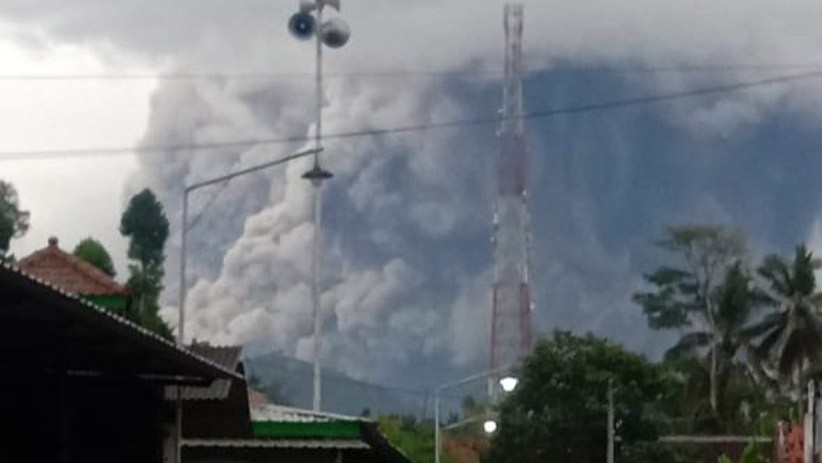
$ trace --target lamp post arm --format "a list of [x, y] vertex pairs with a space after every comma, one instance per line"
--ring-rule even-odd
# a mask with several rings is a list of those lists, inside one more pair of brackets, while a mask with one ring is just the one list
[[316, 147], [311, 149], [305, 150], [271, 161], [247, 168], [218, 177], [192, 184], [185, 187], [185, 192], [188, 193], [201, 188], [230, 180], [234, 178], [267, 168], [272, 167], [292, 161], [300, 158], [319, 153], [324, 148], [320, 147]]
[[514, 368], [517, 364], [510, 364], [504, 366], [492, 369], [457, 380], [439, 385], [435, 389], [435, 438], [435, 463], [440, 463], [441, 457], [441, 434], [442, 430], [440, 420], [440, 394], [443, 390], [465, 384], [480, 379], [486, 378], [492, 375], [509, 371]]
[[445, 431], [453, 429], [458, 428], [467, 424], [478, 421], [484, 417], [480, 416], [473, 416], [457, 422], [446, 426], [441, 428], [441, 431]]
[[515, 367], [515, 364], [511, 364], [496, 368], [479, 373], [457, 380], [437, 386], [436, 392], [468, 383], [476, 380], [485, 378], [492, 375], [509, 371]]

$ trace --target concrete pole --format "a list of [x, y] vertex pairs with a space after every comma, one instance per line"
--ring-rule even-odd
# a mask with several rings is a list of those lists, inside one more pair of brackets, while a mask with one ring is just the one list
[[440, 410], [440, 401], [439, 397], [440, 391], [440, 387], [435, 390], [434, 410], [435, 422], [435, 463], [440, 463], [441, 445]]
[[[321, 195], [322, 179], [318, 177], [312, 181], [314, 189], [313, 208], [314, 236], [312, 254], [312, 312], [314, 329], [313, 338], [313, 410], [318, 413], [321, 409], [321, 382], [322, 320], [321, 308], [320, 283], [321, 282], [319, 265], [321, 241]], [[322, 21], [323, 2], [317, 1], [317, 8], [316, 55], [316, 74], [315, 78], [316, 88], [316, 118], [315, 147], [318, 151], [322, 143], [321, 136], [322, 124], [322, 42], [320, 32]], [[314, 156], [314, 168], [319, 171], [319, 150]]]
[[[184, 347], [184, 336], [186, 285], [186, 263], [187, 241], [188, 215], [188, 207], [189, 189], [185, 186], [183, 196], [181, 234], [181, 244], [179, 286], [179, 299], [177, 337], [177, 343], [180, 347]], [[182, 416], [183, 410], [182, 387], [176, 387], [175, 412], [176, 447], [175, 458], [175, 463], [182, 463], [182, 441], [183, 437], [182, 428]]]

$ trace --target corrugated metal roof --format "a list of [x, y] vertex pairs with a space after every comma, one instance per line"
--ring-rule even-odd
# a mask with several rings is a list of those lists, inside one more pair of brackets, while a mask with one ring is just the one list
[[195, 354], [189, 350], [181, 347], [154, 333], [126, 319], [116, 315], [80, 297], [26, 272], [7, 262], [3, 262], [0, 267], [4, 272], [24, 278], [43, 287], [48, 290], [58, 294], [78, 305], [88, 309], [98, 317], [120, 325], [131, 330], [140, 336], [162, 345], [196, 361], [215, 369], [228, 376], [240, 379], [244, 379], [234, 371], [226, 369], [212, 361]]
[[[228, 370], [236, 372], [242, 356], [242, 346], [214, 346], [207, 343], [196, 343], [187, 347], [190, 351], [219, 365]], [[233, 381], [220, 379], [215, 381], [208, 387], [187, 387], [183, 388], [182, 393], [183, 400], [222, 400], [228, 397]], [[165, 389], [165, 398], [168, 400], [175, 400], [177, 396], [177, 387], [170, 386]]]
[[345, 415], [313, 411], [277, 405], [270, 404], [257, 407], [252, 407], [251, 412], [252, 421], [292, 422], [297, 423], [323, 422], [342, 421], [371, 422], [371, 420], [361, 417], [349, 416]]
[[197, 439], [187, 439], [182, 441], [182, 446], [190, 448], [197, 447], [204, 448], [270, 448], [293, 449], [360, 449], [365, 450], [370, 449], [370, 446], [361, 440], [340, 440], [318, 439], [273, 440], [264, 440], [260, 439], [252, 440], [219, 440]]

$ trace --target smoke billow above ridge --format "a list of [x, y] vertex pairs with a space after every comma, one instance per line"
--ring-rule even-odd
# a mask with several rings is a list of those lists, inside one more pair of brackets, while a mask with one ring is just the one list
[[[811, 110], [822, 94], [812, 82], [609, 113], [577, 115], [528, 122], [532, 213], [534, 217], [536, 328], [544, 332], [559, 326], [602, 333], [652, 355], [663, 350], [667, 335], [649, 332], [629, 295], [642, 284], [640, 274], [657, 259], [649, 243], [666, 223], [708, 220], [736, 223], [750, 231], [756, 246], [781, 249], [812, 235], [821, 199], [812, 186], [822, 164], [812, 155], [820, 118]], [[327, 363], [358, 377], [383, 381], [420, 381], [453, 365], [467, 369], [486, 360], [490, 298], [492, 166], [498, 147], [492, 126], [326, 141], [324, 159], [336, 177], [324, 189], [324, 292]], [[90, 45], [117, 66], [128, 60], [170, 72], [270, 70], [283, 73], [306, 72], [306, 78], [161, 81], [152, 97], [152, 112], [142, 145], [173, 145], [308, 135], [312, 128], [311, 49], [289, 39], [283, 26], [294, 5], [251, 0], [241, 6], [220, 2], [143, 2], [139, 9], [89, 0], [33, 10], [28, 2], [9, 2], [0, 8], [0, 17], [14, 22], [13, 32], [36, 48], [57, 40]], [[692, 73], [550, 73], [555, 62], [586, 66], [697, 62], [812, 63], [820, 33], [812, 20], [822, 7], [808, 1], [795, 16], [764, 2], [699, 2], [695, 5], [638, 1], [626, 6], [607, 3], [532, 2], [526, 4], [526, 47], [529, 67], [550, 69], [527, 77], [526, 110], [568, 106], [772, 75], [776, 70], [730, 71], [716, 75]], [[217, 343], [247, 343], [251, 350], [275, 349], [304, 359], [310, 357], [310, 186], [301, 177], [307, 161], [240, 178], [192, 196], [191, 214], [205, 211], [190, 237], [187, 334]], [[406, 70], [497, 70], [502, 52], [501, 1], [433, 3], [347, 1], [342, 12], [354, 32], [350, 47], [328, 54], [329, 71]], [[502, 94], [495, 76], [412, 76], [355, 76], [327, 79], [324, 127], [329, 132], [407, 125], [493, 115]], [[179, 251], [180, 199], [183, 185], [289, 154], [305, 145], [260, 145], [249, 147], [139, 154], [140, 170], [125, 189], [152, 188], [161, 196], [173, 225], [167, 265], [166, 316], [174, 322]]]

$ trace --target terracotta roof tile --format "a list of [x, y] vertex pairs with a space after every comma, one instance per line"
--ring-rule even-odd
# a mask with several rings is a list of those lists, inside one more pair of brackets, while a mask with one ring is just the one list
[[20, 260], [17, 265], [24, 272], [73, 294], [87, 296], [110, 295], [129, 295], [128, 289], [94, 266], [60, 249], [56, 238], [50, 238], [48, 246]]

